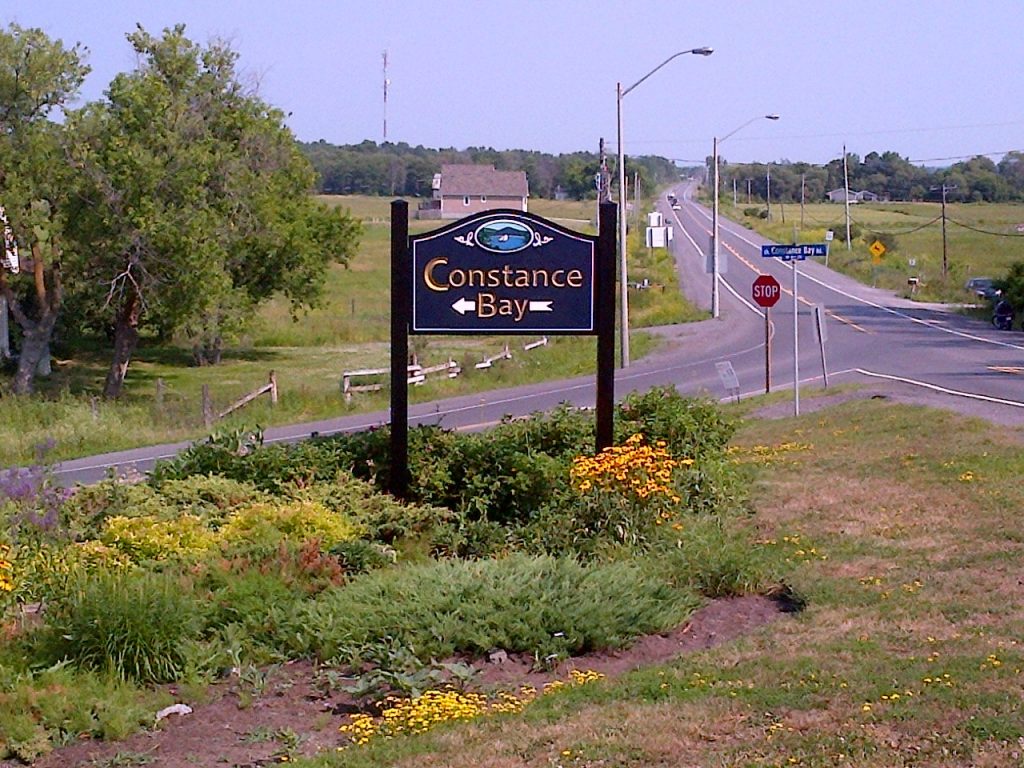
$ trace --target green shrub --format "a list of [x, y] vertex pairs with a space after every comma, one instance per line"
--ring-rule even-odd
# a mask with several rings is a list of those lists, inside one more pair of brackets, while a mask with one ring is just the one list
[[359, 526], [344, 516], [331, 511], [322, 504], [312, 501], [283, 499], [278, 501], [253, 504], [239, 509], [231, 513], [219, 532], [219, 539], [228, 549], [240, 544], [246, 547], [274, 547], [283, 540], [298, 542], [317, 540], [327, 548], [338, 542], [356, 538], [362, 533]]
[[210, 524], [219, 525], [230, 512], [243, 506], [268, 499], [267, 493], [258, 490], [253, 484], [215, 475], [196, 475], [178, 479], [166, 479], [156, 487], [160, 497], [177, 510], [201, 517]]
[[292, 590], [279, 575], [255, 570], [246, 570], [241, 573], [227, 570], [211, 570], [206, 577], [206, 586], [211, 590], [205, 618], [207, 629], [219, 630], [231, 624], [236, 624], [244, 628], [246, 633], [263, 637], [267, 634], [266, 618], [272, 608], [291, 604], [301, 597]]
[[435, 556], [474, 559], [497, 556], [508, 551], [509, 537], [507, 528], [498, 523], [487, 520], [463, 520], [457, 523], [438, 528], [432, 542], [432, 552]]
[[323, 659], [359, 662], [380, 638], [389, 637], [403, 647], [413, 649], [420, 660], [441, 659], [459, 653], [480, 654], [494, 648], [538, 654], [538, 658], [621, 646], [634, 636], [675, 626], [698, 605], [694, 592], [671, 586], [666, 579], [628, 562], [585, 566], [571, 558], [533, 557], [515, 553], [502, 559], [471, 561], [445, 561], [367, 574], [340, 588], [325, 591], [313, 601], [300, 606], [282, 640], [290, 645], [289, 653], [313, 654]]
[[134, 563], [149, 561], [180, 560], [198, 557], [215, 545], [216, 537], [200, 518], [190, 514], [183, 514], [171, 519], [161, 519], [151, 515], [132, 517], [119, 516], [107, 518], [99, 538], [101, 543], [122, 553]]
[[147, 484], [129, 483], [113, 479], [107, 479], [93, 485], [77, 487], [64, 506], [64, 513], [71, 537], [76, 540], [98, 539], [107, 519], [113, 517], [125, 517], [148, 516], [160, 518], [174, 517], [176, 508]]
[[735, 420], [726, 415], [712, 400], [682, 396], [673, 386], [654, 387], [645, 393], [632, 393], [620, 404], [615, 425], [616, 444], [622, 443], [634, 434], [642, 434], [648, 442], [665, 441], [668, 452], [678, 459], [691, 458], [699, 462], [709, 458], [722, 456], [738, 425]]
[[46, 616], [48, 628], [39, 651], [45, 661], [52, 663], [66, 659], [82, 668], [112, 672], [122, 678], [143, 682], [165, 682], [177, 679], [184, 669], [187, 651], [186, 643], [199, 629], [200, 609], [191, 592], [171, 575], [137, 572], [124, 574], [101, 573], [83, 578], [72, 584], [66, 593], [48, 607]]
[[[485, 525], [472, 528], [470, 522], [504, 525], [515, 540], [533, 540], [542, 550], [564, 552], [566, 543], [554, 525], [558, 509], [568, 513], [577, 501], [568, 490], [568, 469], [574, 457], [593, 450], [594, 414], [563, 406], [548, 414], [537, 414], [525, 419], [509, 419], [484, 433], [456, 433], [433, 425], [410, 429], [410, 496], [419, 506], [404, 507], [369, 493], [368, 487], [343, 476], [349, 472], [382, 492], [387, 489], [390, 476], [390, 429], [384, 428], [309, 440], [295, 445], [262, 447], [231, 436], [193, 446], [182, 458], [164, 466], [159, 474], [161, 484], [197, 471], [214, 472], [277, 494], [316, 501], [366, 524], [367, 535], [391, 545], [403, 539], [417, 539], [435, 552], [484, 554], [503, 548]], [[694, 465], [679, 481], [679, 494], [689, 512], [715, 512], [741, 503], [744, 494], [736, 471], [724, 459], [724, 450], [737, 425], [712, 401], [681, 396], [673, 387], [661, 387], [627, 397], [617, 410], [615, 427], [618, 444], [638, 433], [651, 442], [662, 440], [673, 457], [694, 460]]]
[[289, 489], [293, 498], [316, 502], [321, 504], [336, 513], [350, 518], [365, 530], [368, 537], [386, 544], [392, 544], [402, 539], [422, 537], [430, 538], [431, 531], [455, 518], [454, 514], [447, 508], [415, 504], [405, 504], [386, 494], [378, 492], [370, 482], [359, 479], [346, 472], [338, 472], [330, 482], [319, 483], [309, 487]]

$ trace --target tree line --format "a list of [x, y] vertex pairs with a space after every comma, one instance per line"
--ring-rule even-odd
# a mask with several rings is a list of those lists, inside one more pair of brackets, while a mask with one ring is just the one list
[[30, 392], [40, 361], [46, 359], [55, 336], [98, 339], [111, 353], [103, 396], [119, 397], [132, 356], [143, 334], [164, 339], [182, 333], [191, 343], [198, 363], [218, 360], [224, 335], [242, 326], [257, 305], [278, 293], [287, 296], [295, 309], [318, 301], [328, 264], [348, 261], [358, 242], [359, 224], [345, 213], [327, 208], [311, 195], [316, 175], [283, 122], [283, 113], [263, 102], [236, 74], [237, 55], [223, 42], [200, 46], [188, 39], [181, 24], [154, 37], [140, 26], [125, 37], [136, 54], [136, 69], [116, 75], [101, 99], [70, 110], [88, 70], [82, 45], [67, 46], [38, 30], [11, 25], [0, 31], [0, 203], [6, 211], [0, 291], [14, 319], [20, 349], [11, 388], [17, 393]]
[[[895, 201], [938, 200], [945, 185], [948, 199], [969, 202], [1008, 202], [1024, 200], [1024, 151], [1009, 152], [997, 163], [985, 156], [977, 156], [943, 168], [929, 168], [915, 165], [895, 152], [871, 152], [862, 159], [855, 153], [846, 156], [850, 190], [869, 191], [884, 199]], [[751, 199], [765, 200], [770, 182], [771, 199], [795, 202], [824, 200], [829, 191], [844, 188], [843, 158], [839, 157], [824, 165], [795, 162], [732, 164], [720, 159], [719, 169], [723, 195], [730, 193], [735, 180], [738, 201], [746, 201], [749, 188]]]
[[[403, 143], [365, 141], [359, 144], [335, 145], [322, 141], [300, 144], [318, 174], [318, 190], [323, 194], [357, 194], [387, 196], [431, 197], [431, 182], [444, 163], [490, 164], [499, 170], [526, 171], [531, 197], [552, 198], [559, 194], [579, 200], [597, 197], [596, 179], [602, 165], [597, 152], [579, 152], [557, 155], [520, 149], [504, 150], [482, 147], [432, 149]], [[678, 180], [680, 171], [671, 160], [655, 156], [627, 157], [625, 168], [630, 184], [637, 173], [643, 190]], [[606, 162], [610, 174], [615, 175], [615, 157], [609, 157]]]
[[[493, 164], [498, 170], [523, 170], [527, 174], [531, 196], [551, 199], [560, 193], [575, 200], [596, 198], [596, 177], [601, 167], [598, 153], [582, 152], [555, 155], [522, 149], [504, 150], [482, 147], [432, 149], [403, 143], [365, 141], [359, 144], [335, 145], [322, 140], [299, 145], [318, 173], [317, 190], [324, 194], [358, 194], [390, 196], [430, 197], [432, 177], [447, 163]], [[977, 156], [940, 169], [915, 165], [894, 151], [868, 153], [862, 158], [854, 152], [846, 154], [850, 190], [871, 192], [883, 199], [898, 201], [936, 199], [945, 184], [948, 199], [973, 202], [1004, 202], [1024, 200], [1024, 152], [1008, 152], [998, 163], [985, 156]], [[791, 202], [824, 200], [829, 191], [844, 188], [844, 170], [841, 156], [823, 165], [788, 161], [740, 164], [720, 159], [721, 194], [726, 194], [735, 186], [738, 199], [766, 200], [770, 183], [772, 199]], [[674, 182], [681, 172], [700, 172], [700, 168], [680, 168], [668, 159], [655, 156], [626, 157], [626, 175], [630, 179], [638, 172], [642, 188]], [[606, 161], [612, 183], [617, 178], [614, 155]], [[707, 160], [709, 175], [712, 159]]]

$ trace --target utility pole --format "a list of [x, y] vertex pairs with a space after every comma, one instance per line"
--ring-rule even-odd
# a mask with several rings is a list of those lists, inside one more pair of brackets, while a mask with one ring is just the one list
[[770, 190], [770, 164], [766, 168], [766, 203], [767, 211], [766, 220], [771, 223], [771, 206], [770, 199], [771, 201]]
[[733, 208], [737, 207], [737, 180], [735, 175], [732, 180], [733, 194]]
[[957, 185], [947, 185], [944, 181], [940, 188], [932, 186], [931, 190], [934, 191], [941, 188], [941, 195], [942, 241], [943, 246], [942, 269], [942, 273], [944, 280], [947, 276], [948, 266], [947, 232], [946, 219], [947, 219], [946, 212], [947, 192], [952, 191], [957, 189]]
[[746, 179], [747, 193], [747, 197], [746, 204], [749, 206], [751, 203], [751, 189], [752, 181], [751, 177]]
[[850, 204], [849, 198], [850, 192], [849, 185], [847, 155], [846, 146], [844, 143], [843, 148], [844, 193], [845, 214], [846, 226], [846, 238], [848, 251], [852, 249], [851, 237]]

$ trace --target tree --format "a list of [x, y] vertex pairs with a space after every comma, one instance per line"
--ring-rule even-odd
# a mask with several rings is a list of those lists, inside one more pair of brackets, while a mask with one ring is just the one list
[[346, 214], [326, 208], [311, 197], [314, 174], [276, 111], [243, 86], [235, 72], [236, 54], [223, 42], [201, 47], [187, 39], [183, 24], [156, 38], [140, 27], [127, 36], [141, 62], [134, 71], [115, 76], [104, 99], [71, 116], [71, 123], [83, 138], [73, 158], [85, 181], [73, 219], [79, 258], [76, 287], [113, 327], [113, 351], [103, 393], [108, 399], [120, 396], [129, 364], [145, 325], [168, 331], [184, 330], [193, 336], [202, 359], [219, 356], [219, 334], [274, 293], [283, 292], [297, 309], [318, 301], [325, 271], [330, 262], [346, 263], [358, 241], [359, 225]]
[[63, 155], [69, 131], [49, 118], [54, 111], [60, 111], [74, 97], [89, 69], [81, 62], [85, 52], [77, 45], [69, 49], [59, 41], [50, 40], [40, 29], [25, 29], [13, 24], [0, 32], [0, 202], [4, 207], [16, 240], [32, 268], [19, 277], [9, 276], [0, 268], [0, 287], [22, 332], [22, 343], [12, 388], [17, 394], [31, 391], [37, 366], [47, 353], [63, 301], [62, 252], [66, 206], [73, 184]]

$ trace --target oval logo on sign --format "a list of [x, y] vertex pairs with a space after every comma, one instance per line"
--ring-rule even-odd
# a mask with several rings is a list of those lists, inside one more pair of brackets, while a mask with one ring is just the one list
[[480, 226], [475, 232], [474, 239], [479, 246], [487, 250], [498, 253], [510, 253], [522, 250], [530, 246], [534, 239], [534, 233], [532, 229], [521, 222], [510, 220], [495, 220]]

